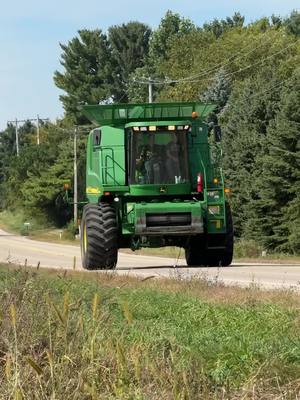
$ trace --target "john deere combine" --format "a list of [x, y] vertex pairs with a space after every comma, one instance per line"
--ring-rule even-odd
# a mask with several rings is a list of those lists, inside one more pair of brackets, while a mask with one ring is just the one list
[[81, 243], [83, 267], [87, 269], [112, 269], [117, 265], [118, 248], [130, 248], [134, 250], [144, 247], [178, 246], [184, 248], [188, 265], [209, 266], [221, 265], [226, 266], [231, 263], [233, 250], [233, 229], [230, 208], [225, 199], [223, 174], [219, 164], [221, 150], [217, 131], [215, 145], [209, 146], [207, 117], [214, 109], [214, 105], [195, 103], [158, 103], [154, 104], [133, 104], [84, 106], [83, 114], [99, 127], [91, 131], [88, 138], [87, 151], [86, 192], [88, 204], [84, 207], [81, 226]]

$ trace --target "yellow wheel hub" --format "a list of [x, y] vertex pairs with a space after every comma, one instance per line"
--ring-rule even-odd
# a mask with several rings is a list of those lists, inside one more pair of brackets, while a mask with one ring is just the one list
[[86, 224], [84, 224], [83, 231], [83, 243], [84, 253], [88, 252], [87, 251], [87, 233]]

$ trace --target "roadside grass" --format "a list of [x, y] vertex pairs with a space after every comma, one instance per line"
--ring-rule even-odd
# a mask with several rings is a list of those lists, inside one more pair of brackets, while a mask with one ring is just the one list
[[[32, 239], [40, 241], [45, 241], [53, 243], [65, 244], [74, 245], [78, 245], [78, 241], [76, 241], [74, 235], [72, 234], [70, 226], [66, 228], [59, 229], [55, 227], [50, 225], [45, 219], [34, 219], [36, 218], [26, 216], [22, 210], [12, 212], [10, 211], [4, 211], [0, 212], [0, 228], [1, 228], [11, 233], [25, 235]], [[28, 231], [24, 225], [25, 221], [30, 223], [30, 227]]]
[[299, 314], [300, 296], [292, 291], [264, 291], [255, 286], [247, 289], [226, 287], [217, 278], [210, 282], [204, 277], [187, 281], [176, 275], [171, 279], [140, 279], [108, 273], [88, 273], [29, 269], [22, 267], [2, 265], [0, 269], [0, 322], [1, 326], [0, 347], [0, 399], [10, 399], [203, 399], [296, 399], [300, 394], [300, 318]]
[[300, 255], [293, 255], [282, 253], [276, 253], [269, 251], [265, 251], [263, 256], [263, 247], [257, 243], [253, 240], [240, 239], [235, 241], [234, 252], [234, 257], [235, 261], [252, 262], [257, 262], [255, 261], [262, 262], [283, 262], [300, 263]]
[[26, 218], [23, 212], [21, 211], [15, 212], [7, 211], [3, 211], [1, 212], [0, 213], [0, 227], [7, 230], [11, 232], [20, 234], [25, 222], [26, 222]]

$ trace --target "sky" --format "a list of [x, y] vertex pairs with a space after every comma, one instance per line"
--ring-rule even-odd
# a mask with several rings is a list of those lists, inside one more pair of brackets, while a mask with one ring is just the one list
[[139, 0], [114, 0], [110, 1], [94, 0], [84, 1], [72, 0], [9, 0], [0, 0], [1, 11], [0, 18], [0, 130], [5, 129], [8, 120], [24, 119], [40, 117], [55, 120], [63, 115], [63, 109], [59, 99], [60, 90], [53, 84], [53, 74], [55, 70], [62, 70], [59, 62], [61, 51], [58, 43], [66, 43], [75, 36], [78, 30], [83, 28], [92, 29], [99, 28], [106, 31], [109, 26], [125, 23], [134, 20], [146, 23], [155, 29], [168, 9], [193, 20], [198, 26], [215, 18], [223, 18], [233, 15], [237, 10], [246, 17], [246, 22], [251, 22], [261, 17], [275, 15], [286, 16], [294, 9], [299, 9], [299, 0], [156, 0], [147, 1]]

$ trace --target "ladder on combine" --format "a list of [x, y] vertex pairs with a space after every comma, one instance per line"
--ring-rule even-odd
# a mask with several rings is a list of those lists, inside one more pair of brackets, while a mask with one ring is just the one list
[[[207, 226], [219, 233], [223, 233], [226, 228], [227, 221], [226, 220], [226, 206], [224, 188], [224, 180], [221, 167], [220, 169], [219, 167], [217, 172], [215, 168], [210, 171], [210, 177], [214, 176], [214, 184], [209, 186], [208, 187], [207, 180], [207, 176], [204, 172], [204, 179], [205, 183], [204, 192], [204, 198], [206, 201], [207, 207], [206, 214], [207, 222]], [[212, 244], [208, 244], [207, 249], [212, 250], [220, 250], [224, 249], [224, 246], [219, 245], [216, 243]]]

